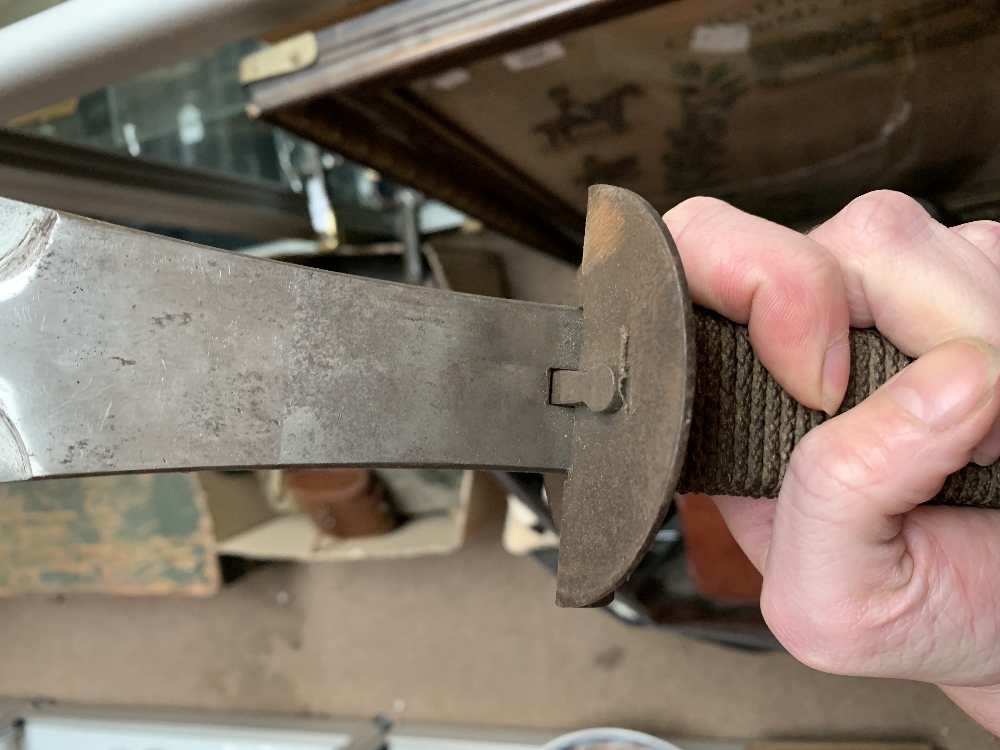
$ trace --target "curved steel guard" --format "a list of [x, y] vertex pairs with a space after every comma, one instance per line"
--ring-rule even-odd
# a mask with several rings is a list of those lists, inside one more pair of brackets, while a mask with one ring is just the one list
[[618, 373], [624, 404], [615, 414], [596, 413], [578, 405], [575, 410], [572, 457], [562, 501], [559, 560], [557, 578], [557, 605], [564, 607], [587, 607], [608, 603], [615, 589], [630, 576], [660, 528], [682, 470], [692, 413], [695, 356], [692, 307], [679, 255], [662, 219], [648, 203], [628, 190], [609, 186], [590, 187], [583, 261], [578, 280], [579, 300], [583, 310], [583, 339], [579, 370], [605, 363]]

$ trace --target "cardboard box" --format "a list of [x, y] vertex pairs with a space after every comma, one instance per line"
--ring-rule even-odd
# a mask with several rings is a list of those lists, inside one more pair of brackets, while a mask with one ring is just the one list
[[[393, 532], [376, 537], [341, 539], [321, 534], [309, 518], [302, 512], [277, 509], [268, 501], [265, 486], [270, 477], [251, 473], [234, 474], [206, 472], [199, 475], [214, 526], [218, 552], [254, 560], [291, 560], [309, 562], [334, 562], [369, 559], [397, 559], [433, 554], [448, 554], [460, 548], [467, 537], [479, 529], [503, 518], [506, 494], [487, 472], [449, 472], [456, 480], [449, 484], [430, 477], [442, 473], [419, 470], [394, 470], [395, 479], [386, 482], [391, 490], [408, 484], [426, 493], [428, 489], [442, 496], [443, 502], [416, 510], [407, 521]], [[405, 510], [408, 502], [397, 490], [398, 504]]]
[[166, 473], [156, 474], [74, 478], [0, 484], [0, 596], [25, 594], [106, 593], [125, 595], [208, 595], [217, 592], [219, 579], [215, 542], [203, 492], [193, 474]]

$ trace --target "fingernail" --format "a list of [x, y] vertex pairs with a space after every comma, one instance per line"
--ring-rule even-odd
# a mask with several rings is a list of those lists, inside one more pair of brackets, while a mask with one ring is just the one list
[[991, 427], [988, 433], [972, 453], [972, 460], [977, 464], [981, 466], [987, 466], [993, 464], [1000, 456], [1000, 420]]
[[977, 339], [963, 339], [937, 347], [921, 357], [891, 380], [885, 387], [887, 395], [900, 406], [934, 429], [944, 429], [959, 423], [977, 411], [984, 405], [992, 393], [1000, 375], [1000, 352], [985, 342]]
[[822, 373], [822, 380], [821, 405], [824, 411], [831, 416], [837, 412], [841, 404], [847, 385], [850, 367], [849, 333], [845, 331], [828, 346], [825, 354]]

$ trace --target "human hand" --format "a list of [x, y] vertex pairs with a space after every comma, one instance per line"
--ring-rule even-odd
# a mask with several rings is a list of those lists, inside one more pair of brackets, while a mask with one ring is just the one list
[[812, 430], [795, 448], [778, 499], [715, 498], [735, 538], [765, 577], [760, 606], [771, 629], [791, 654], [812, 667], [833, 673], [915, 679], [939, 684], [956, 703], [987, 728], [1000, 733], [1000, 511], [921, 505], [937, 493], [947, 476], [972, 461], [991, 464], [1000, 454], [1000, 299], [1000, 223], [980, 221], [949, 229], [934, 221], [917, 202], [899, 193], [880, 191], [863, 196], [805, 236], [705, 197], [686, 200], [663, 216], [680, 250], [694, 302], [747, 325], [757, 356], [781, 385], [802, 404], [835, 413], [846, 390], [849, 366], [848, 327], [876, 327], [902, 351], [918, 359], [860, 405]]

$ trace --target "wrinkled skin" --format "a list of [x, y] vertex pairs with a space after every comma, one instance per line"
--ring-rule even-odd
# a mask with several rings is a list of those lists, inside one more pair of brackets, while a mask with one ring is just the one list
[[848, 328], [875, 326], [900, 349], [917, 360], [859, 406], [811, 431], [795, 449], [778, 499], [715, 498], [735, 538], [764, 576], [761, 606], [770, 628], [790, 653], [811, 667], [840, 674], [905, 678], [936, 683], [965, 711], [993, 733], [1000, 733], [1000, 511], [926, 506], [948, 475], [972, 461], [987, 465], [1000, 457], [1000, 352], [1000, 223], [979, 221], [948, 229], [931, 218], [917, 202], [899, 193], [881, 191], [864, 195], [806, 236], [744, 213], [714, 199], [694, 197], [664, 215], [681, 253], [694, 301], [749, 326], [751, 341], [763, 364], [791, 395], [807, 406], [836, 412], [846, 389], [849, 365]]

